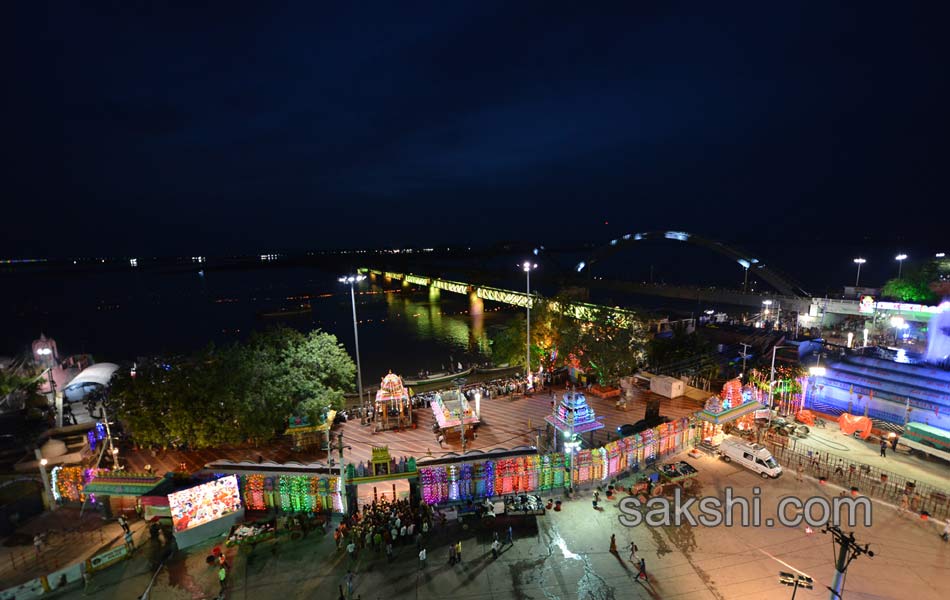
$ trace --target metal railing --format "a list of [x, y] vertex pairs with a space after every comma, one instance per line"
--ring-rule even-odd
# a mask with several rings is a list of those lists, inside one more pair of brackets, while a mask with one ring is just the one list
[[792, 476], [801, 461], [804, 473], [846, 488], [856, 488], [859, 494], [901, 504], [901, 497], [907, 497], [907, 509], [917, 513], [925, 512], [934, 517], [946, 519], [950, 516], [950, 492], [880, 468], [846, 459], [831, 452], [811, 450], [801, 447], [788, 446], [789, 438], [771, 435], [764, 440], [772, 453], [785, 467], [787, 476]]

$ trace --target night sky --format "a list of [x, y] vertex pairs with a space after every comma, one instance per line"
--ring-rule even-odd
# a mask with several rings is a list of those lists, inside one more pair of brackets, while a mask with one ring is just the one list
[[836, 238], [946, 239], [948, 223], [948, 14], [943, 3], [625, 3], [622, 9], [483, 1], [436, 3], [234, 3], [54, 2], [48, 7], [25, 1], [4, 19], [15, 29], [9, 37], [5, 125], [8, 155], [0, 258], [41, 256], [253, 253], [358, 246], [536, 240], [607, 239], [629, 231], [680, 229], [726, 240]]

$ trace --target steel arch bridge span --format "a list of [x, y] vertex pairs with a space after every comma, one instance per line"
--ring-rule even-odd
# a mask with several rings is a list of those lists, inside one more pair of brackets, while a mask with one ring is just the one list
[[767, 266], [752, 255], [739, 249], [728, 246], [722, 243], [689, 233], [680, 231], [656, 231], [652, 232], [628, 234], [612, 240], [607, 244], [595, 251], [588, 260], [578, 263], [574, 269], [578, 274], [597, 262], [614, 254], [622, 248], [635, 242], [647, 240], [668, 240], [688, 243], [708, 249], [735, 261], [770, 285], [782, 294], [790, 296], [810, 297], [809, 293], [788, 277]]

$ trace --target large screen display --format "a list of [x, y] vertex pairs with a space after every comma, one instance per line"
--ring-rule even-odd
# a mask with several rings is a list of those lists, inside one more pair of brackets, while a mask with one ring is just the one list
[[176, 531], [182, 531], [199, 526], [239, 510], [241, 505], [237, 479], [233, 474], [189, 489], [168, 495], [172, 521]]

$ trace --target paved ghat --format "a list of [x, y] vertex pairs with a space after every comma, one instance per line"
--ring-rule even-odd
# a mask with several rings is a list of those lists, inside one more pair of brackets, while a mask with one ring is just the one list
[[[811, 575], [817, 583], [815, 592], [799, 591], [801, 597], [826, 597], [834, 572], [830, 536], [796, 527], [625, 527], [620, 524], [619, 496], [593, 510], [590, 491], [582, 491], [560, 511], [534, 519], [484, 521], [466, 529], [455, 523], [435, 528], [424, 541], [428, 556], [427, 565], [420, 567], [414, 544], [397, 547], [395, 559], [388, 565], [384, 554], [364, 549], [354, 565], [353, 598], [397, 600], [402, 598], [503, 599], [610, 599], [615, 598], [786, 599], [791, 591], [778, 582], [778, 571], [790, 571], [779, 560]], [[908, 598], [932, 600], [946, 598], [946, 575], [950, 569], [950, 546], [939, 539], [941, 524], [923, 521], [875, 501], [872, 527], [855, 527], [857, 541], [870, 544], [875, 556], [858, 558], [848, 570], [846, 598]], [[260, 544], [253, 552], [228, 548], [233, 566], [225, 597], [239, 599], [337, 598], [350, 561], [335, 548], [331, 537], [317, 532], [302, 540]], [[708, 456], [689, 461], [699, 469], [698, 485], [689, 493], [704, 496], [721, 496], [730, 485], [737, 495], [751, 496], [753, 487], [761, 487], [763, 517], [773, 517], [778, 500], [786, 495], [836, 497], [841, 489], [806, 478], [799, 484], [793, 470], [777, 481], [766, 481], [741, 468]], [[204, 563], [212, 543], [177, 554], [156, 580], [151, 599], [213, 598], [218, 592], [214, 571]], [[143, 558], [138, 558], [94, 580], [87, 597], [116, 599], [137, 597], [147, 587], [151, 574]], [[497, 530], [503, 541], [509, 522], [515, 525], [515, 544], [504, 546], [497, 560], [491, 554], [492, 531]], [[637, 569], [629, 560], [629, 542], [634, 541], [645, 558], [649, 582], [636, 581]], [[464, 563], [448, 565], [448, 543], [462, 540]], [[616, 534], [618, 554], [610, 553], [610, 534]]]

